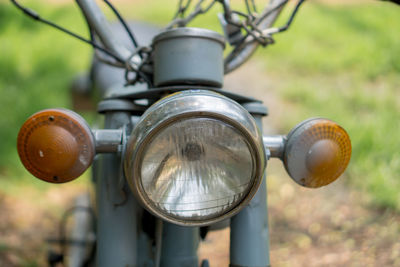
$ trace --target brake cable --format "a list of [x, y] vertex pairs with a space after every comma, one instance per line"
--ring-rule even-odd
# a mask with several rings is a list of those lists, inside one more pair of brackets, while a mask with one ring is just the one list
[[[35, 20], [43, 23], [54, 28], [63, 32], [75, 38], [92, 46], [95, 50], [96, 54], [100, 60], [110, 65], [121, 67], [125, 66], [126, 70], [126, 80], [127, 84], [132, 84], [133, 81], [135, 82], [141, 79], [150, 85], [152, 85], [150, 81], [144, 73], [141, 73], [141, 68], [143, 64], [136, 70], [131, 70], [133, 69], [127, 67], [127, 62], [109, 50], [97, 44], [95, 39], [91, 25], [88, 22], [88, 27], [89, 31], [90, 39], [81, 36], [61, 26], [41, 17], [37, 12], [22, 5], [16, 0], [10, 0], [14, 5], [26, 15], [31, 18]], [[116, 16], [128, 35], [132, 43], [135, 48], [135, 51], [140, 51], [132, 54], [133, 55], [137, 54], [141, 59], [145, 59], [143, 53], [145, 53], [144, 49], [140, 47], [128, 25], [122, 17], [116, 8], [107, 0], [103, 0]], [[137, 71], [135, 80], [129, 80], [127, 73], [131, 71]], [[102, 57], [98, 52], [98, 51], [102, 52], [114, 59], [116, 62], [109, 61]]]
[[[139, 46], [132, 32], [127, 24], [113, 4], [107, 0], [103, 0], [109, 7], [113, 12], [118, 19], [128, 35], [135, 48], [138, 48]], [[141, 56], [140, 53], [139, 56]]]
[[[95, 42], [93, 38], [87, 39], [61, 26], [41, 17], [37, 12], [22, 5], [16, 0], [10, 0], [14, 5], [26, 15], [31, 18], [35, 20], [43, 23], [54, 28], [63, 32], [77, 39], [90, 45], [94, 48], [97, 49], [118, 61], [120, 63], [125, 63], [125, 61], [110, 51], [99, 45]], [[131, 41], [135, 48], [139, 47], [135, 37], [125, 21], [120, 14], [116, 8], [107, 0], [103, 0], [116, 16], [128, 35]]]
[[124, 63], [124, 60], [123, 60], [108, 50], [100, 46], [93, 41], [85, 38], [65, 28], [50, 21], [40, 17], [40, 16], [37, 12], [33, 10], [23, 6], [15, 0], [10, 0], [12, 3], [26, 15], [31, 18], [37, 21], [41, 22], [45, 24], [61, 31], [81, 41], [91, 45], [92, 47], [101, 51], [121, 63]]

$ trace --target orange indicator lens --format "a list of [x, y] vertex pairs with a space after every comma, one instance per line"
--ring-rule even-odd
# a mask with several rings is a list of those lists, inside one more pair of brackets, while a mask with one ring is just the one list
[[62, 109], [47, 109], [34, 114], [23, 124], [18, 135], [17, 145], [19, 156], [25, 168], [32, 174], [38, 178], [45, 181], [55, 183], [63, 183], [73, 180], [78, 177], [91, 165], [95, 152], [94, 139], [89, 127], [81, 116], [71, 111]]
[[286, 169], [292, 178], [298, 183], [307, 187], [317, 188], [331, 183], [337, 179], [345, 170], [350, 160], [351, 154], [351, 144], [350, 139], [346, 131], [340, 126], [334, 122], [326, 119], [311, 119], [302, 123], [289, 133], [286, 147], [284, 160]]

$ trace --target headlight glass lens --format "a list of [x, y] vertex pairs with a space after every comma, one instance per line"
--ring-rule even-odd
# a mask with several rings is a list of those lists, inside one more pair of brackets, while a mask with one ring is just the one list
[[245, 138], [237, 129], [222, 121], [211, 118], [199, 118], [194, 117], [180, 120], [170, 124], [152, 136], [143, 151], [143, 158], [140, 164], [141, 184], [149, 200], [166, 213], [181, 220], [187, 219], [192, 220], [209, 218], [223, 214], [243, 200], [252, 186], [253, 168], [254, 160], [248, 143]]

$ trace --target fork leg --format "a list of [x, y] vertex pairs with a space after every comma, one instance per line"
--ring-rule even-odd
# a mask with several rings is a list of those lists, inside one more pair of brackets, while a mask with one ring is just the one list
[[175, 225], [170, 223], [164, 222], [163, 225], [162, 243], [161, 266], [164, 267], [175, 267], [179, 266], [184, 267], [197, 267], [198, 263], [197, 250], [199, 242], [199, 227], [188, 227]]
[[[261, 267], [270, 266], [269, 249], [269, 236], [268, 219], [267, 202], [266, 179], [264, 175], [263, 181], [258, 191], [248, 206], [244, 208], [241, 212], [231, 218], [230, 251], [230, 267]], [[256, 121], [261, 130], [261, 116], [255, 116]]]
[[[95, 166], [95, 170], [98, 175], [96, 178], [97, 200], [97, 239], [96, 266], [101, 267], [119, 266], [130, 267], [137, 266], [137, 217], [139, 207], [130, 190], [121, 186], [122, 172], [120, 159], [117, 155], [111, 154], [101, 155], [101, 162]], [[105, 127], [110, 129], [117, 128], [130, 122], [130, 114], [122, 112], [110, 112], [106, 117]]]

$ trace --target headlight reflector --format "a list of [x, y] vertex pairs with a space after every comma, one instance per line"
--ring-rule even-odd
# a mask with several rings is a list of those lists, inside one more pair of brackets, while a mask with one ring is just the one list
[[144, 190], [148, 196], [160, 209], [168, 211], [172, 215], [184, 219], [196, 217], [208, 217], [223, 214], [233, 204], [242, 200], [250, 185], [253, 166], [252, 157], [246, 140], [231, 126], [213, 119], [203, 118], [190, 118], [176, 123], [165, 128], [152, 138], [144, 153], [144, 158], [141, 164], [141, 177]]

